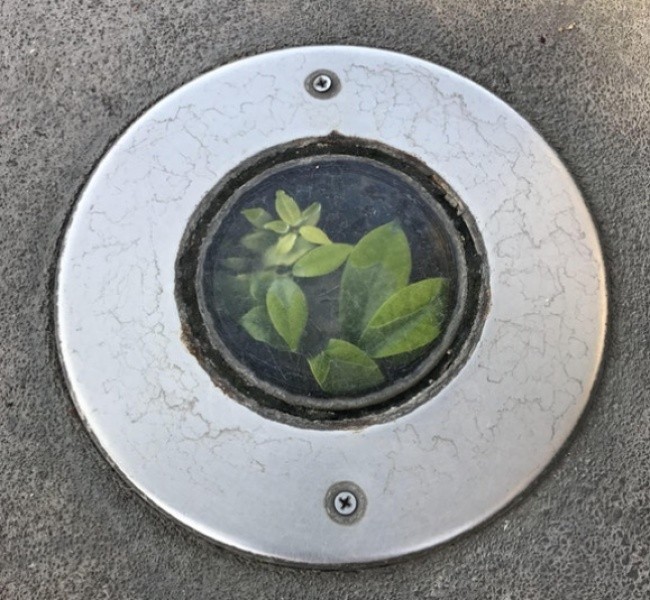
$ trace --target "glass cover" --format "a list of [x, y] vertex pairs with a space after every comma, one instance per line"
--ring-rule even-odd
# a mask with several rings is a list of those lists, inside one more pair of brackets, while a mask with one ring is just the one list
[[198, 274], [199, 303], [213, 343], [236, 369], [280, 394], [323, 398], [353, 398], [422, 376], [432, 365], [426, 361], [440, 344], [454, 307], [458, 285], [458, 259], [450, 219], [429, 192], [417, 182], [382, 162], [360, 157], [323, 155], [288, 162], [267, 170], [237, 190], [216, 215], [204, 242]]

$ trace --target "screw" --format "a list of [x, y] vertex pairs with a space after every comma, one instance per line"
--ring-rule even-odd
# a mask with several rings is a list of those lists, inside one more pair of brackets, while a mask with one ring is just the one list
[[325, 496], [324, 505], [328, 515], [332, 520], [341, 525], [353, 525], [363, 518], [366, 510], [367, 502], [366, 495], [360, 487], [351, 481], [340, 481], [330, 486]]
[[304, 81], [304, 85], [307, 92], [312, 96], [321, 100], [327, 100], [337, 95], [341, 88], [341, 83], [339, 78], [334, 72], [323, 69], [312, 72]]
[[351, 492], [343, 490], [339, 492], [334, 499], [334, 507], [337, 513], [343, 516], [347, 516], [351, 515], [356, 511], [358, 503], [356, 496]]
[[329, 91], [332, 87], [333, 83], [332, 78], [328, 75], [324, 73], [317, 73], [312, 79], [311, 85], [313, 90], [318, 93], [325, 93]]

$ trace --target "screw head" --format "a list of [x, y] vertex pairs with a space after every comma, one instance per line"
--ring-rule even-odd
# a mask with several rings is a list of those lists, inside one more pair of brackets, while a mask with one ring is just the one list
[[350, 481], [340, 481], [330, 486], [325, 496], [324, 506], [329, 517], [335, 522], [341, 525], [353, 525], [363, 518], [367, 504], [366, 496], [363, 490], [356, 484]]
[[334, 508], [339, 515], [346, 516], [352, 515], [357, 510], [358, 501], [354, 493], [344, 490], [337, 493], [334, 499]]
[[314, 91], [318, 93], [325, 93], [329, 91], [332, 87], [333, 83], [332, 78], [328, 74], [324, 73], [317, 73], [312, 79], [311, 85]]
[[339, 78], [334, 72], [323, 69], [320, 69], [311, 73], [304, 81], [304, 85], [307, 92], [312, 96], [321, 100], [327, 100], [337, 95], [341, 88], [341, 83]]

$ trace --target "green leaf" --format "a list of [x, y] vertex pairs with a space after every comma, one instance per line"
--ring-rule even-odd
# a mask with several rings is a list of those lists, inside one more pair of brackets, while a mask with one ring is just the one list
[[277, 243], [277, 250], [279, 254], [286, 254], [292, 250], [296, 241], [298, 237], [296, 233], [290, 233], [280, 238]]
[[302, 237], [308, 241], [315, 244], [320, 245], [330, 244], [332, 243], [326, 233], [317, 227], [313, 226], [306, 225], [299, 228], [299, 232]]
[[354, 247], [348, 244], [330, 244], [325, 246], [320, 246], [315, 248], [306, 254], [295, 263], [293, 267], [293, 275], [297, 277], [314, 277], [328, 274], [339, 268], [345, 261]]
[[407, 239], [402, 228], [394, 221], [368, 232], [355, 246], [348, 259], [342, 277], [339, 310], [339, 317], [344, 338], [356, 343], [377, 309], [394, 293], [408, 283], [411, 270], [411, 254]]
[[234, 271], [240, 272], [245, 271], [250, 267], [250, 259], [246, 258], [236, 257], [232, 257], [230, 258], [222, 259], [221, 262], [225, 267]]
[[286, 254], [279, 253], [276, 244], [267, 250], [264, 256], [264, 265], [268, 267], [287, 266], [291, 266], [304, 255], [315, 247], [315, 246], [302, 238], [298, 238], [294, 246], [290, 252]]
[[316, 226], [320, 218], [321, 212], [321, 203], [313, 203], [302, 212], [300, 222], [302, 224], [310, 226]]
[[308, 310], [306, 298], [299, 286], [291, 279], [287, 277], [274, 280], [267, 293], [266, 305], [270, 319], [275, 329], [284, 340], [292, 351], [297, 350], [302, 335], [308, 318]]
[[257, 271], [252, 273], [251, 273], [249, 278], [250, 284], [249, 290], [252, 298], [258, 303], [264, 303], [269, 288], [278, 275], [273, 271]]
[[325, 391], [332, 394], [344, 394], [358, 392], [375, 386], [383, 382], [384, 378], [382, 373], [375, 361], [355, 345], [340, 339], [331, 339], [325, 349], [315, 357], [308, 359], [311, 371], [319, 385]]
[[288, 232], [290, 228], [288, 224], [281, 220], [275, 220], [270, 222], [269, 222], [264, 225], [264, 229], [272, 231], [279, 234], [284, 234]]
[[430, 343], [440, 335], [440, 328], [446, 306], [447, 280], [442, 278], [432, 278], [422, 280], [401, 289], [384, 302], [371, 319], [361, 337], [359, 344], [373, 358], [383, 358], [413, 351]]
[[267, 310], [265, 306], [257, 306], [252, 309], [242, 316], [239, 322], [249, 335], [256, 340], [267, 344], [279, 349], [288, 350], [287, 346], [283, 339], [279, 336], [270, 320]]
[[276, 193], [275, 207], [278, 215], [284, 222], [292, 226], [297, 225], [301, 218], [302, 214], [299, 207], [292, 197], [282, 190], [278, 190]]
[[236, 320], [254, 305], [254, 301], [249, 292], [250, 284], [250, 276], [247, 274], [233, 275], [224, 271], [219, 271], [215, 275], [212, 281], [212, 287], [211, 291], [215, 304], [224, 308], [227, 314]]
[[266, 231], [256, 231], [254, 232], [243, 236], [240, 242], [244, 247], [253, 252], [260, 253], [265, 251], [276, 242], [277, 236], [270, 232]]
[[243, 210], [242, 213], [247, 220], [253, 225], [258, 228], [262, 228], [265, 224], [272, 220], [272, 216], [265, 210], [261, 208], [252, 208]]

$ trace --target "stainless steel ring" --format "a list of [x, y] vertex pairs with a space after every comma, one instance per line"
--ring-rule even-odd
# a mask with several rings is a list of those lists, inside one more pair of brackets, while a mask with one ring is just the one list
[[[270, 559], [310, 565], [356, 564], [389, 560], [440, 544], [474, 527], [503, 508], [540, 474], [569, 436], [588, 400], [602, 358], [607, 312], [603, 262], [596, 230], [578, 188], [552, 149], [526, 121], [489, 92], [455, 73], [412, 57], [369, 48], [318, 46], [271, 52], [221, 67], [192, 81], [156, 104], [127, 129], [99, 164], [81, 194], [66, 233], [58, 267], [56, 320], [59, 348], [71, 394], [83, 420], [104, 454], [142, 496], [178, 521], [220, 544]], [[462, 200], [481, 232], [489, 265], [490, 301], [480, 339], [462, 369], [432, 398], [407, 412], [373, 425], [356, 428], [308, 429], [268, 419], [242, 405], [216, 386], [184, 345], [174, 291], [176, 254], [187, 222], [206, 193], [238, 164], [268, 148], [298, 139], [328, 136], [332, 131], [381, 143], [416, 157], [441, 176]], [[354, 481], [367, 496], [367, 511], [359, 521], [345, 528], [329, 518], [322, 499], [336, 481]], [[337, 74], [341, 89], [324, 101], [304, 89], [309, 75], [324, 69]]]

